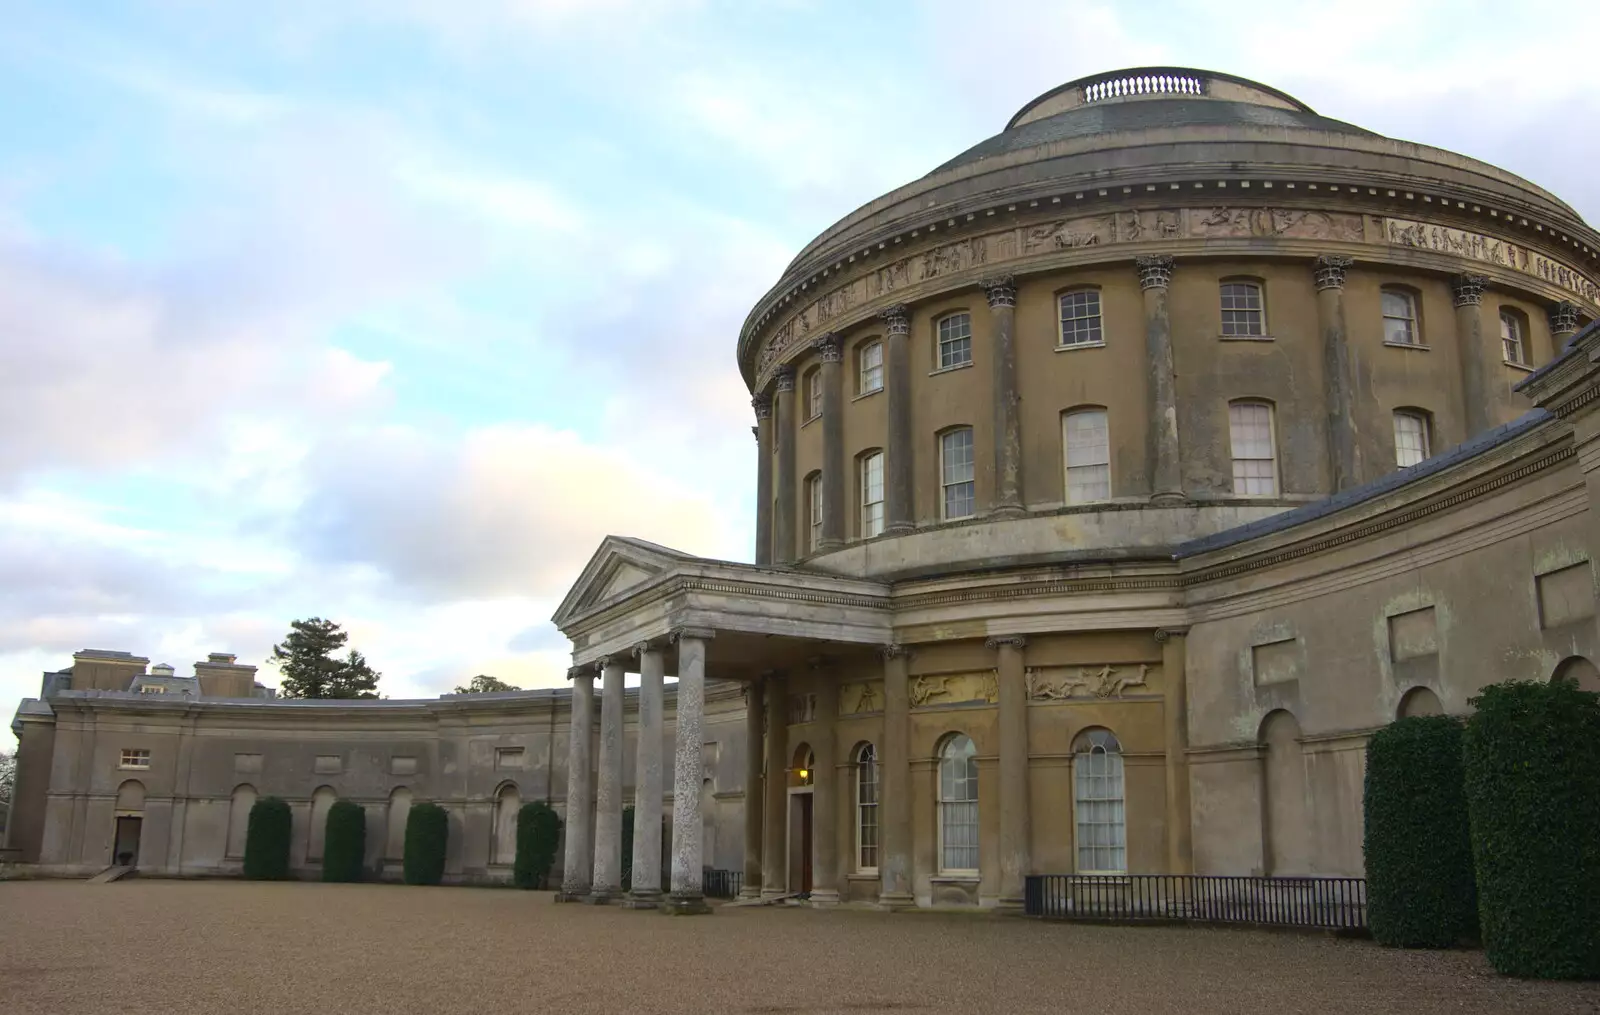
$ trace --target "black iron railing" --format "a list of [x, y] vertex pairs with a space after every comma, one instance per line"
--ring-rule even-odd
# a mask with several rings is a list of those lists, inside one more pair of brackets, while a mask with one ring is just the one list
[[1360, 931], [1366, 929], [1365, 880], [1360, 878], [1199, 876], [1195, 875], [1029, 875], [1025, 885], [1025, 913], [1055, 919], [1113, 921], [1183, 921]]
[[743, 872], [718, 869], [704, 868], [702, 889], [704, 897], [713, 898], [732, 899], [737, 897], [742, 888]]

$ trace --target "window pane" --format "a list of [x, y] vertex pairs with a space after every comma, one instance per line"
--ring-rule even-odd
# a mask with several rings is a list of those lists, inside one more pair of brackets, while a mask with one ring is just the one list
[[1414, 299], [1411, 294], [1396, 290], [1383, 290], [1381, 299], [1383, 318], [1384, 342], [1410, 345], [1421, 344], [1415, 324], [1416, 316]]
[[1107, 414], [1105, 410], [1084, 410], [1067, 414], [1064, 418], [1064, 442], [1066, 458], [1067, 502], [1072, 505], [1110, 498], [1109, 445]]
[[857, 868], [869, 869], [877, 867], [877, 832], [878, 776], [875, 749], [869, 744], [862, 748], [857, 758], [857, 839], [858, 847]]
[[1260, 336], [1264, 334], [1261, 292], [1260, 287], [1252, 283], [1226, 283], [1221, 286], [1222, 332], [1224, 336]]
[[970, 317], [967, 313], [951, 315], [940, 320], [938, 324], [938, 337], [939, 367], [944, 368], [968, 364], [971, 360], [971, 340]]
[[1397, 466], [1403, 468], [1413, 466], [1425, 460], [1429, 455], [1428, 425], [1425, 418], [1415, 413], [1397, 412], [1394, 417], [1396, 456]]
[[975, 510], [975, 491], [972, 429], [964, 428], [944, 434], [941, 438], [941, 481], [944, 493], [944, 518], [949, 519], [971, 516]]
[[807, 489], [809, 509], [810, 548], [814, 550], [820, 546], [821, 540], [822, 516], [822, 481], [821, 476], [814, 476], [807, 479]]
[[1103, 341], [1100, 295], [1095, 289], [1064, 294], [1060, 297], [1061, 345], [1067, 346], [1099, 343]]
[[1276, 493], [1276, 476], [1270, 407], [1260, 403], [1235, 403], [1230, 406], [1230, 439], [1233, 462], [1234, 493], [1246, 496], [1270, 496]]
[[807, 377], [807, 392], [809, 409], [808, 417], [815, 417], [821, 414], [822, 406], [822, 389], [819, 370], [813, 370]]
[[883, 454], [879, 452], [865, 456], [861, 461], [861, 487], [862, 495], [861, 534], [865, 539], [881, 534], [883, 530], [884, 506], [883, 481]]
[[1115, 739], [1107, 736], [1087, 749], [1081, 747], [1074, 760], [1078, 871], [1121, 872], [1126, 871], [1126, 850], [1123, 761]]
[[862, 348], [860, 354], [860, 374], [857, 392], [862, 394], [879, 390], [883, 387], [883, 347], [881, 342], [872, 342]]
[[940, 825], [940, 867], [944, 870], [974, 870], [978, 868], [978, 820], [977, 767], [974, 746], [969, 738], [958, 735], [947, 741], [941, 753], [939, 789]]
[[1524, 331], [1519, 318], [1512, 314], [1502, 312], [1500, 316], [1502, 341], [1504, 349], [1504, 357], [1507, 361], [1525, 365], [1528, 361], [1523, 335]]

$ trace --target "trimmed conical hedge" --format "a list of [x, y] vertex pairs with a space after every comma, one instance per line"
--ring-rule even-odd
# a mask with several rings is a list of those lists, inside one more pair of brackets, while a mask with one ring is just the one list
[[522, 805], [518, 814], [516, 854], [513, 873], [514, 883], [517, 887], [527, 889], [542, 888], [554, 862], [561, 834], [562, 821], [548, 802], [536, 801]]
[[1478, 710], [1468, 721], [1464, 736], [1465, 783], [1470, 815], [1483, 944], [1490, 962], [1501, 974], [1551, 979], [1600, 977], [1600, 699], [1563, 680], [1550, 683], [1512, 682], [1489, 686], [1471, 702]]
[[1364, 845], [1369, 924], [1375, 941], [1393, 947], [1447, 948], [1477, 937], [1477, 903], [1469, 819], [1463, 781], [1462, 722], [1449, 716], [1404, 717], [1374, 734], [1368, 745], [1364, 800]]
[[292, 815], [288, 803], [280, 798], [270, 796], [257, 799], [249, 814], [243, 868], [244, 877], [254, 880], [283, 880], [289, 877], [289, 851], [292, 832]]
[[410, 809], [406, 829], [404, 851], [404, 882], [414, 885], [437, 885], [441, 883], [445, 865], [448, 836], [448, 816], [443, 807], [433, 803], [416, 804]]
[[338, 800], [331, 807], [326, 817], [322, 879], [326, 882], [356, 882], [362, 880], [366, 840], [366, 814], [364, 808], [350, 801]]

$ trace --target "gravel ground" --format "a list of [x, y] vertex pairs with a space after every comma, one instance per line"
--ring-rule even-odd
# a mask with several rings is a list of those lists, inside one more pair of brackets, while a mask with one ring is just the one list
[[723, 1012], [808, 1014], [884, 1012], [1122, 1013], [1479, 1012], [1600, 1012], [1600, 983], [1532, 983], [1494, 976], [1479, 952], [1397, 952], [1359, 941], [1245, 930], [1071, 925], [953, 913], [818, 912], [794, 908], [720, 908], [711, 917], [671, 918], [653, 913], [552, 904], [549, 894], [466, 888], [134, 880], [102, 886], [56, 881], [0, 883], [0, 1013], [118, 1013], [368, 1013], [626, 1012], [630, 1013]]

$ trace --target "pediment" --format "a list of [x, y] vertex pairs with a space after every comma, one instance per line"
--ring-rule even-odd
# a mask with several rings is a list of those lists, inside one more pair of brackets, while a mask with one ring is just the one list
[[629, 590], [646, 584], [666, 573], [679, 563], [695, 559], [690, 555], [645, 541], [625, 537], [607, 536], [564, 599], [553, 618], [554, 623], [558, 626], [596, 606], [626, 594]]

